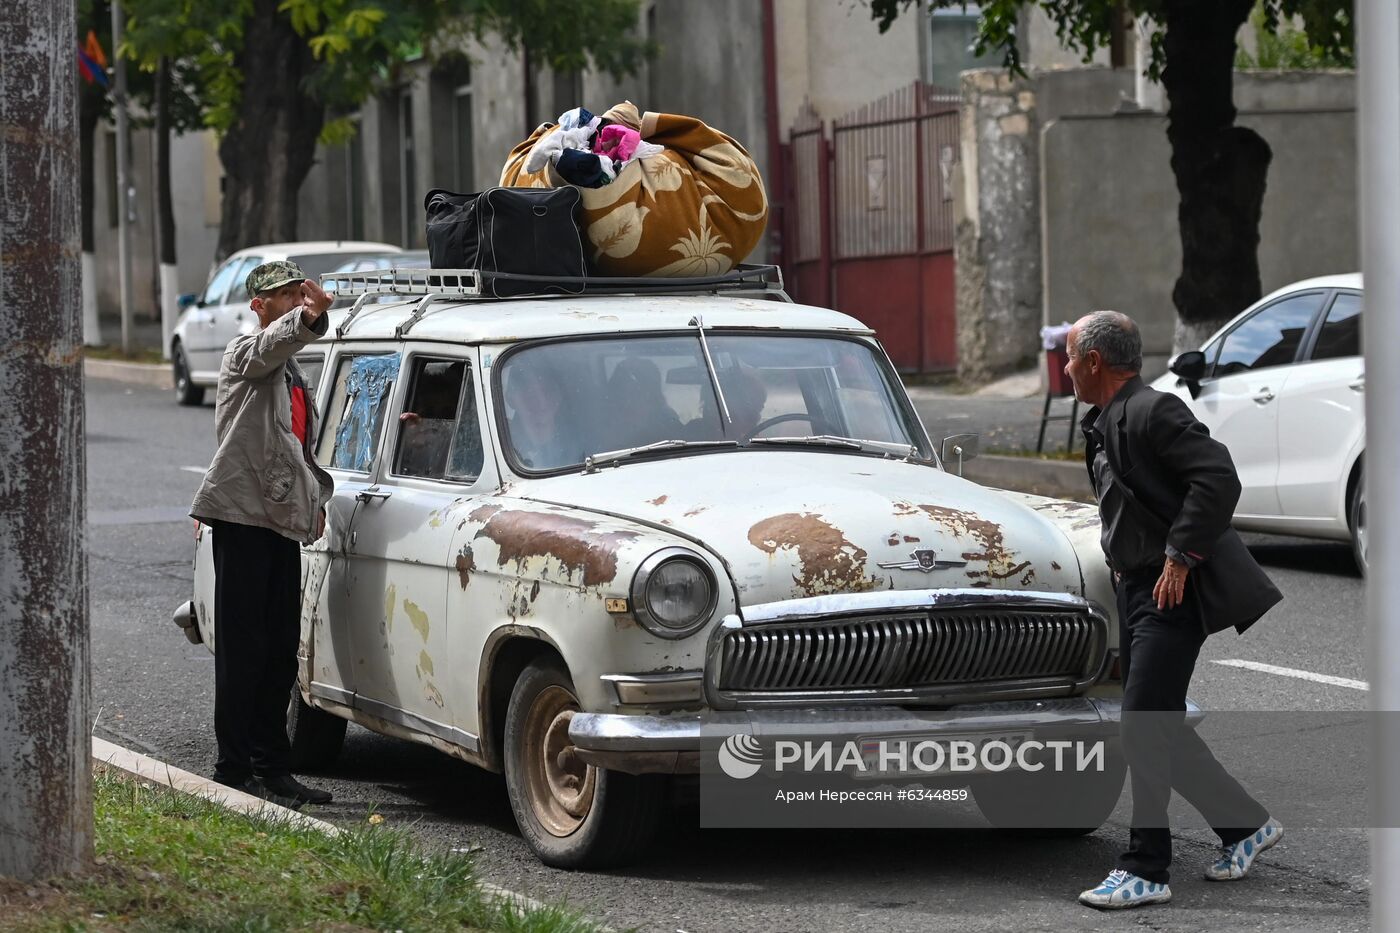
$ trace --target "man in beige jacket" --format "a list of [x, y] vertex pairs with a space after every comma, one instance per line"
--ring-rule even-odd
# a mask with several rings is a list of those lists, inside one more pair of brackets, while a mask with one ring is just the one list
[[215, 408], [218, 448], [189, 513], [212, 529], [215, 572], [215, 728], [218, 746], [215, 780], [285, 805], [330, 802], [331, 794], [304, 786], [292, 776], [285, 714], [296, 677], [296, 655], [300, 625], [300, 545], [316, 540], [324, 531], [324, 506], [333, 491], [332, 479], [316, 464], [312, 449], [316, 434], [314, 403], [292, 354], [326, 333], [331, 297], [290, 261], [262, 263], [248, 274], [246, 285], [260, 329], [232, 340], [223, 355]]

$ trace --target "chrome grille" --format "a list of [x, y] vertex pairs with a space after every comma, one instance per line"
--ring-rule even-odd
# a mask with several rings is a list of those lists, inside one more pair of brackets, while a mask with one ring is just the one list
[[1083, 611], [981, 609], [973, 611], [938, 611], [913, 614], [759, 625], [725, 632], [720, 646], [717, 685], [725, 693], [808, 692], [903, 690], [933, 687], [982, 686], [1040, 681], [1078, 682], [1097, 671], [1105, 645], [1105, 623]]

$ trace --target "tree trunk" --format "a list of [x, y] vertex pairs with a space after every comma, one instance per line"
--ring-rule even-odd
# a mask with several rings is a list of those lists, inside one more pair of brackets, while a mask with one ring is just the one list
[[1259, 226], [1271, 149], [1254, 130], [1234, 125], [1233, 72], [1236, 33], [1249, 14], [1254, 0], [1169, 0], [1163, 6], [1165, 60], [1163, 83], [1169, 103], [1167, 135], [1171, 146], [1171, 163], [1180, 196], [1179, 225], [1182, 249], [1182, 269], [1172, 294], [1179, 316], [1175, 351], [1192, 348], [1213, 330], [1260, 297], [1261, 286], [1258, 262]]
[[159, 255], [158, 296], [162, 335], [161, 344], [163, 358], [170, 359], [172, 334], [179, 315], [176, 234], [171, 183], [172, 165], [170, 156], [172, 131], [171, 106], [171, 63], [169, 57], [161, 57], [158, 63], [155, 88], [156, 136], [157, 243]]
[[97, 302], [97, 272], [95, 252], [95, 152], [96, 134], [102, 112], [105, 93], [100, 86], [82, 84], [79, 96], [80, 182], [80, 217], [82, 264], [82, 312], [84, 344], [91, 346], [101, 345], [102, 341]]
[[80, 350], [80, 220], [75, 4], [40, 0], [10, 0], [0, 22], [0, 190], [0, 315], [5, 337], [0, 355], [0, 874], [29, 880], [76, 872], [88, 864], [93, 846], [86, 566], [83, 548], [85, 466], [83, 448], [83, 387]]
[[317, 140], [325, 119], [325, 106], [306, 92], [306, 80], [317, 65], [305, 40], [295, 32], [287, 15], [278, 12], [279, 0], [255, 0], [253, 14], [246, 23], [243, 48], [236, 57], [235, 66], [244, 76], [239, 116], [220, 144], [219, 155], [225, 173], [220, 234], [216, 259], [221, 259], [241, 248], [259, 243], [289, 241], [297, 239], [297, 194], [312, 166]]

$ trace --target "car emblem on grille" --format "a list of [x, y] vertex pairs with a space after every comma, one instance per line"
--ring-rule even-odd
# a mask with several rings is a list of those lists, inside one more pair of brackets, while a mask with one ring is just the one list
[[910, 553], [911, 560], [905, 561], [899, 561], [879, 562], [877, 566], [886, 569], [915, 570], [927, 573], [937, 570], [953, 567], [965, 566], [968, 562], [964, 560], [938, 560], [935, 551], [931, 549], [916, 549]]

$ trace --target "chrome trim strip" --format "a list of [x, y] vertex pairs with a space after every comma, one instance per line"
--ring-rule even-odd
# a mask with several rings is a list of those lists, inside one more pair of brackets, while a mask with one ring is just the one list
[[685, 671], [647, 674], [604, 674], [599, 679], [612, 686], [619, 702], [624, 705], [639, 705], [688, 702], [697, 703], [703, 699], [704, 692], [703, 671]]
[[354, 694], [341, 688], [313, 681], [309, 688], [311, 694], [360, 711], [389, 723], [432, 736], [476, 754], [479, 750], [479, 741], [476, 735], [382, 702]]
[[309, 693], [314, 696], [334, 702], [344, 706], [354, 707], [355, 694], [339, 687], [313, 680], [309, 686]]
[[928, 610], [933, 608], [999, 606], [1089, 609], [1088, 601], [1074, 594], [980, 588], [947, 588], [919, 590], [889, 590], [825, 595], [773, 602], [741, 607], [736, 616], [745, 626], [816, 618], [831, 618], [844, 615]]

